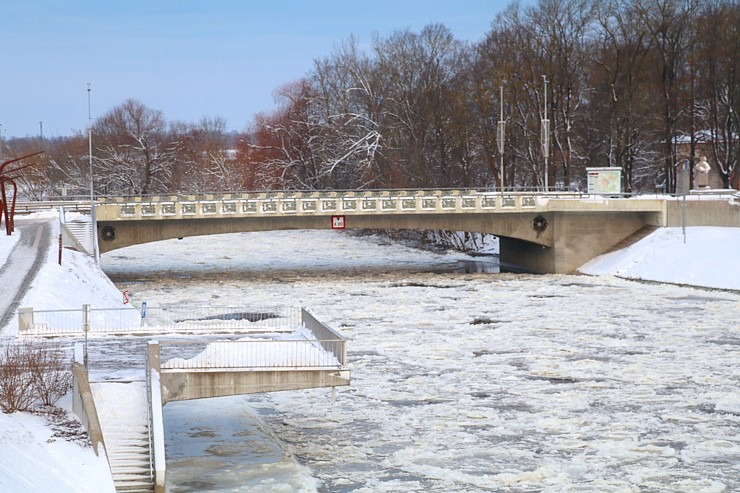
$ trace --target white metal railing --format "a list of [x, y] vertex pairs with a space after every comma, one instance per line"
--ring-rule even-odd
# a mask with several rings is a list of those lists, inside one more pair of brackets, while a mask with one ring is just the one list
[[300, 307], [277, 307], [253, 309], [247, 309], [243, 307], [213, 306], [194, 307], [189, 305], [161, 307], [149, 307], [142, 303], [142, 307], [116, 308], [91, 308], [86, 315], [85, 309], [51, 310], [35, 310], [31, 308], [18, 309], [19, 335], [24, 336], [58, 337], [65, 336], [162, 333], [203, 333], [220, 331], [229, 332], [292, 332], [302, 324]]
[[207, 343], [199, 342], [173, 342], [161, 343], [161, 370], [281, 369], [304, 369], [341, 368], [343, 365], [336, 355], [345, 353], [346, 340], [342, 339], [322, 340], [287, 340], [255, 339], [254, 340], [224, 341]]
[[343, 367], [347, 362], [346, 344], [337, 345], [333, 343], [338, 340], [344, 341], [345, 339], [342, 335], [316, 318], [313, 314], [304, 308], [301, 308], [301, 315], [302, 325], [306, 327], [326, 350], [333, 353], [335, 357]]

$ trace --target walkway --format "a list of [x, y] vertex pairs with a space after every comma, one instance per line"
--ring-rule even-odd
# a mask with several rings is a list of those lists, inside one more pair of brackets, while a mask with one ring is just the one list
[[15, 235], [20, 235], [20, 238], [5, 262], [0, 268], [0, 319], [0, 328], [5, 327], [10, 321], [25, 295], [28, 291], [34, 278], [45, 261], [51, 242], [51, 226], [49, 220], [28, 220], [17, 218], [15, 223], [16, 227]]

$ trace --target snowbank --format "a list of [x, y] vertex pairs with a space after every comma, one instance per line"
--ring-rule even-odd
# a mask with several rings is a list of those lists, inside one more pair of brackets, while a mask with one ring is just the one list
[[94, 454], [91, 448], [59, 437], [55, 437], [44, 417], [26, 413], [0, 414], [0, 491], [18, 493], [54, 492], [59, 493], [98, 493], [115, 491], [105, 458]]
[[686, 227], [686, 240], [684, 244], [683, 228], [661, 228], [627, 248], [600, 256], [582, 266], [579, 271], [586, 274], [597, 275], [612, 275], [625, 278], [723, 289], [740, 290], [740, 263], [737, 259], [737, 255], [740, 250], [740, 228]]

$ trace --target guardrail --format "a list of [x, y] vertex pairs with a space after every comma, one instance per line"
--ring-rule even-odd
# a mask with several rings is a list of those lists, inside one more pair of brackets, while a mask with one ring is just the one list
[[192, 370], [196, 371], [246, 369], [317, 369], [340, 368], [344, 365], [335, 355], [345, 353], [346, 340], [342, 339], [322, 340], [295, 339], [291, 340], [256, 339], [248, 340], [213, 342], [160, 342], [161, 360], [161, 370]]
[[91, 209], [91, 202], [88, 198], [88, 201], [70, 200], [33, 201], [28, 201], [16, 202], [15, 211], [16, 214], [26, 214], [56, 209], [63, 206], [67, 211], [76, 212], [89, 213]]
[[292, 332], [302, 325], [301, 310], [295, 307], [276, 307], [253, 309], [248, 310], [243, 307], [217, 306], [194, 307], [190, 306], [150, 307], [143, 303], [141, 307], [119, 308], [90, 308], [59, 310], [35, 310], [31, 308], [19, 308], [18, 313], [19, 335], [31, 337], [71, 337], [103, 335], [130, 335], [160, 333], [268, 332]]

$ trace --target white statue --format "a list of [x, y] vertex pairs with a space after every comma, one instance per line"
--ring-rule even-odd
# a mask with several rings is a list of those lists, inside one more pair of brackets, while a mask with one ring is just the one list
[[709, 174], [711, 167], [707, 161], [705, 156], [701, 156], [699, 163], [696, 164], [694, 168], [694, 184], [695, 188], [700, 189], [704, 189], [709, 188]]

